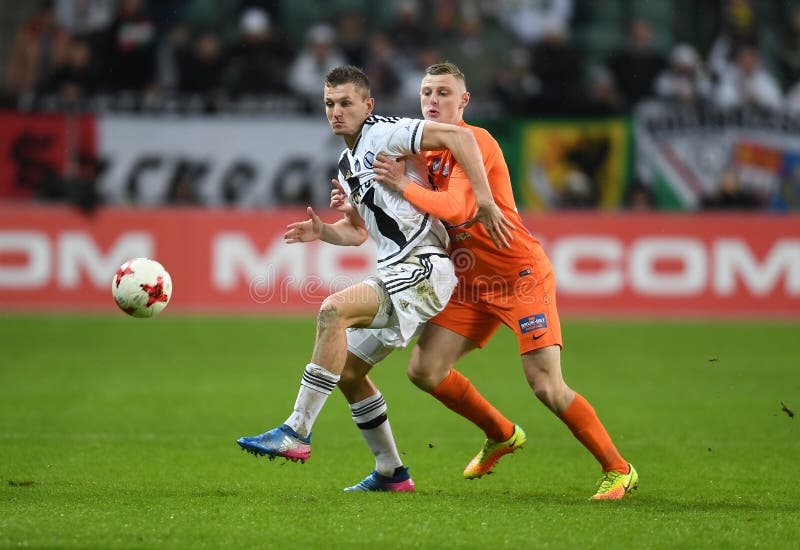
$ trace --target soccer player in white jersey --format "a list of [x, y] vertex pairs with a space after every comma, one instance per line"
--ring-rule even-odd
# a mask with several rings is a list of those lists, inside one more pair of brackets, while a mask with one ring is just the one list
[[[378, 152], [394, 158], [406, 157], [407, 177], [423, 186], [427, 180], [424, 159], [417, 157], [421, 150], [450, 150], [464, 170], [475, 191], [478, 206], [473, 220], [484, 224], [496, 246], [507, 246], [514, 228], [494, 203], [478, 145], [471, 131], [458, 126], [417, 119], [373, 116], [374, 100], [370, 95], [368, 78], [358, 67], [346, 66], [335, 68], [325, 77], [324, 96], [327, 117], [334, 134], [342, 136], [347, 146], [340, 157], [338, 180], [354, 209], [332, 224], [324, 223], [309, 206], [307, 220], [290, 224], [284, 238], [290, 243], [320, 240], [339, 245], [359, 245], [372, 236], [378, 247], [378, 274], [325, 298], [317, 315], [317, 335], [310, 363], [305, 368], [293, 411], [281, 426], [252, 437], [242, 437], [236, 442], [250, 453], [304, 462], [309, 458], [312, 426], [340, 378], [348, 352], [374, 365], [396, 348], [406, 346], [428, 320], [444, 309], [456, 284], [453, 266], [447, 254], [448, 236], [440, 221], [415, 209], [402, 195], [375, 184], [372, 163]], [[376, 457], [376, 470], [353, 490], [414, 491], [414, 485], [394, 444], [383, 398], [378, 392], [364, 401], [351, 404], [352, 415]]]

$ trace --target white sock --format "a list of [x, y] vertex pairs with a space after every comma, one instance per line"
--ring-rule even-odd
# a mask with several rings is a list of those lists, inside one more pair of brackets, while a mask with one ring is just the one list
[[356, 403], [350, 405], [353, 420], [360, 429], [365, 441], [376, 458], [376, 471], [385, 476], [392, 476], [397, 468], [403, 465], [396, 446], [386, 412], [387, 406], [380, 392]]
[[306, 367], [301, 381], [300, 388], [294, 407], [293, 414], [284, 422], [302, 437], [306, 439], [310, 434], [314, 423], [328, 397], [332, 392], [341, 377], [332, 373], [326, 369], [313, 363], [309, 363]]

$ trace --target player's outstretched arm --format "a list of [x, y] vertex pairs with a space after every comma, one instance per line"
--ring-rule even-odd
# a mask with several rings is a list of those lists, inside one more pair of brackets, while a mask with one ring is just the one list
[[505, 217], [493, 199], [479, 146], [473, 134], [469, 129], [454, 125], [427, 121], [424, 127], [421, 146], [426, 150], [435, 150], [446, 149], [450, 150], [470, 181], [477, 203], [477, 210], [472, 218], [472, 222], [479, 222], [484, 226], [495, 245], [499, 248], [503, 247], [510, 248], [509, 241], [514, 238], [510, 231], [514, 229], [513, 224]]
[[366, 227], [355, 212], [345, 214], [344, 218], [332, 224], [324, 223], [310, 206], [306, 209], [310, 219], [292, 223], [287, 226], [287, 231], [284, 235], [285, 241], [289, 244], [319, 240], [333, 244], [344, 246], [357, 246], [363, 243], [368, 237]]
[[311, 207], [307, 207], [307, 213], [310, 219], [291, 223], [287, 226], [287, 230], [284, 235], [284, 239], [288, 244], [292, 244], [302, 242], [309, 242], [317, 240], [321, 238], [324, 222], [319, 218]]
[[346, 212], [343, 218], [332, 224], [324, 224], [321, 239], [326, 242], [342, 246], [358, 246], [364, 243], [368, 238], [368, 233], [363, 221], [354, 209]]

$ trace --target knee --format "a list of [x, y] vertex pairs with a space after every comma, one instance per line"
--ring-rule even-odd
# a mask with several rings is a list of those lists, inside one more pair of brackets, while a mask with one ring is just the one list
[[535, 394], [538, 400], [552, 411], [559, 414], [565, 410], [574, 396], [574, 392], [570, 389], [562, 379], [553, 380], [552, 378], [544, 376], [538, 377], [529, 377], [529, 383]]
[[549, 408], [554, 410], [563, 399], [568, 389], [562, 377], [560, 363], [560, 350], [556, 345], [531, 352], [523, 356], [523, 365], [527, 381], [538, 399]]
[[446, 376], [447, 372], [442, 375], [442, 370], [445, 369], [445, 365], [436, 364], [429, 362], [423, 362], [412, 357], [406, 372], [409, 379], [414, 385], [423, 390], [429, 392], [436, 388]]
[[531, 381], [530, 384], [537, 399], [549, 407], [554, 402], [554, 393], [552, 385], [545, 381]]
[[541, 402], [549, 407], [553, 402], [558, 386], [551, 370], [542, 365], [536, 365], [532, 368], [526, 368], [526, 378], [535, 395]]
[[425, 391], [429, 391], [436, 386], [431, 387], [431, 382], [424, 372], [413, 366], [409, 365], [407, 369], [406, 373], [410, 381], [416, 386], [420, 389]]
[[321, 305], [317, 315], [317, 328], [319, 332], [324, 332], [330, 330], [335, 330], [342, 327], [343, 319], [341, 312], [337, 304], [329, 298], [326, 298]]

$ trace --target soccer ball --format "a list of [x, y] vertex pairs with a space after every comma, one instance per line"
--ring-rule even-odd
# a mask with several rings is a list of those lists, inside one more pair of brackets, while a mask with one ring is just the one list
[[135, 258], [125, 262], [117, 271], [112, 282], [112, 295], [118, 307], [131, 316], [139, 318], [157, 316], [167, 305], [172, 295], [172, 283], [170, 275], [159, 262], [148, 258]]

